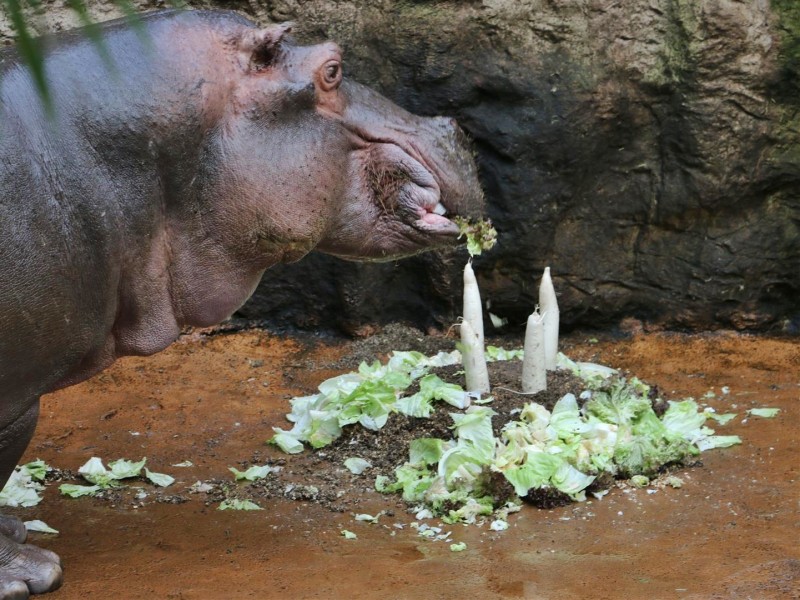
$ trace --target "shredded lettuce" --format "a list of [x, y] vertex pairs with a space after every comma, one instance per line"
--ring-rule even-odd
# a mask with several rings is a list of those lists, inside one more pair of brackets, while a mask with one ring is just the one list
[[748, 415], [755, 416], [763, 418], [773, 418], [779, 413], [780, 409], [778, 408], [755, 408], [747, 410]]
[[432, 465], [438, 463], [445, 451], [449, 449], [449, 444], [443, 440], [436, 438], [421, 438], [411, 441], [409, 449], [409, 462], [412, 464]]
[[263, 478], [276, 471], [280, 470], [280, 467], [274, 467], [267, 465], [257, 466], [259, 465], [253, 465], [244, 471], [241, 471], [233, 467], [229, 467], [229, 469], [234, 475], [237, 481], [241, 480], [254, 481]]
[[152, 483], [160, 487], [166, 487], [174, 483], [175, 479], [171, 476], [167, 474], [153, 472], [145, 467], [144, 469], [145, 473], [145, 477]]
[[51, 527], [43, 521], [39, 520], [31, 520], [23, 522], [27, 531], [32, 532], [37, 532], [54, 534], [58, 534], [59, 531]]
[[524, 357], [524, 349], [516, 349], [508, 350], [503, 348], [490, 345], [486, 345], [485, 352], [487, 362], [498, 361], [505, 361], [517, 359], [521, 361]]
[[245, 511], [264, 510], [255, 503], [249, 500], [232, 499], [228, 499], [221, 502], [217, 509], [222, 511], [227, 510], [241, 510]]
[[74, 498], [76, 498], [88, 495], [94, 495], [103, 489], [100, 485], [93, 485], [89, 486], [76, 484], [63, 484], [58, 487], [61, 494]]
[[45, 486], [38, 482], [43, 480], [46, 473], [51, 468], [40, 460], [25, 465], [17, 466], [10, 476], [0, 494], [0, 506], [19, 507], [31, 507], [40, 503], [42, 499], [41, 493]]
[[143, 469], [147, 479], [156, 485], [164, 487], [170, 485], [175, 481], [173, 477], [165, 474], [152, 472], [145, 467], [147, 459], [143, 458], [139, 461], [133, 461], [122, 459], [109, 462], [108, 470], [99, 457], [92, 457], [78, 469], [78, 473], [86, 480], [93, 485], [62, 484], [59, 489], [62, 494], [75, 498], [87, 495], [94, 495], [103, 490], [120, 486], [120, 480], [127, 479], [140, 476]]
[[372, 467], [372, 463], [365, 459], [358, 457], [352, 457], [344, 460], [344, 466], [352, 473], [357, 475], [362, 473], [368, 468]]

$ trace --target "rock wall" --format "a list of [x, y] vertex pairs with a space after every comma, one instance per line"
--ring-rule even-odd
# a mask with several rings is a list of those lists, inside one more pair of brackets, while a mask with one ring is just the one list
[[[500, 233], [498, 248], [474, 261], [484, 297], [493, 312], [519, 326], [534, 306], [541, 268], [551, 265], [564, 324], [608, 326], [630, 316], [659, 325], [691, 328], [800, 329], [800, 5], [794, 0], [491, 0], [436, 1], [342, 0], [253, 0], [215, 4], [239, 10], [261, 22], [295, 20], [301, 40], [335, 39], [344, 48], [348, 75], [372, 86], [415, 113], [454, 115], [474, 139], [491, 217]], [[403, 320], [422, 326], [451, 324], [459, 311], [460, 273], [466, 254], [463, 250], [428, 254], [390, 264], [357, 264], [315, 254], [298, 263], [271, 269], [241, 314], [306, 327], [334, 327], [357, 333], [376, 323]], [[47, 6], [43, 28], [67, 27], [75, 20], [56, 3]], [[108, 18], [114, 10], [101, 2], [93, 7], [99, 17]]]

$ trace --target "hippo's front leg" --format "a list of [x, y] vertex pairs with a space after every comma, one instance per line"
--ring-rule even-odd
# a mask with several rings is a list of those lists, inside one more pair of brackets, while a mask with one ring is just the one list
[[[0, 515], [0, 600], [12, 600], [28, 598], [30, 594], [37, 594], [55, 590], [60, 586], [62, 579], [60, 558], [53, 552], [25, 543], [27, 532], [22, 522], [15, 518]], [[4, 486], [22, 455], [34, 432], [39, 412], [39, 402], [37, 398], [32, 402], [8, 402], [6, 406], [30, 406], [22, 415], [0, 415], [0, 489]]]

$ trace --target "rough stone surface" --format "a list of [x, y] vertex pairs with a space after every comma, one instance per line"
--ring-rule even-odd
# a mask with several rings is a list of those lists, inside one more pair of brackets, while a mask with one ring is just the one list
[[[344, 48], [349, 75], [374, 87], [414, 113], [454, 115], [474, 139], [491, 217], [500, 233], [498, 248], [474, 262], [484, 299], [490, 301], [492, 312], [520, 326], [536, 302], [539, 273], [551, 265], [564, 325], [613, 324], [628, 316], [662, 325], [696, 328], [721, 327], [798, 331], [800, 321], [800, 7], [792, 0], [498, 0], [447, 2], [368, 0], [253, 0], [215, 4], [237, 9], [261, 22], [294, 20], [302, 39], [334, 38]], [[460, 273], [465, 251], [431, 253], [394, 264], [354, 264], [319, 255], [270, 271], [241, 314], [306, 327], [332, 327], [354, 332], [367, 331], [369, 324], [405, 320], [420, 326], [447, 325], [459, 314]], [[59, 2], [47, 3], [41, 30], [71, 27], [77, 21]], [[92, 5], [97, 19], [117, 16], [107, 2]]]

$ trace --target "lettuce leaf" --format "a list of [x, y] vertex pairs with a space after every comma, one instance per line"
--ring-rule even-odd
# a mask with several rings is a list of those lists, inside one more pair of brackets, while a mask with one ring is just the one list
[[[15, 468], [10, 475], [8, 480], [0, 493], [0, 506], [19, 507], [30, 507], [35, 506], [41, 502], [42, 498], [40, 492], [44, 491], [44, 486], [35, 480], [30, 470], [24, 465]], [[34, 467], [35, 473], [38, 467]]]
[[144, 469], [145, 473], [145, 477], [152, 483], [160, 487], [166, 487], [174, 483], [175, 479], [171, 476], [167, 474], [153, 472], [145, 467]]
[[246, 511], [259, 510], [264, 510], [255, 503], [249, 500], [232, 499], [228, 499], [221, 502], [217, 509], [221, 511], [228, 510], [242, 510]]
[[241, 471], [233, 467], [229, 467], [229, 469], [234, 475], [237, 481], [242, 480], [253, 481], [267, 477], [270, 474], [278, 470], [278, 468], [267, 465], [257, 466], [259, 465], [253, 465], [244, 471]]

